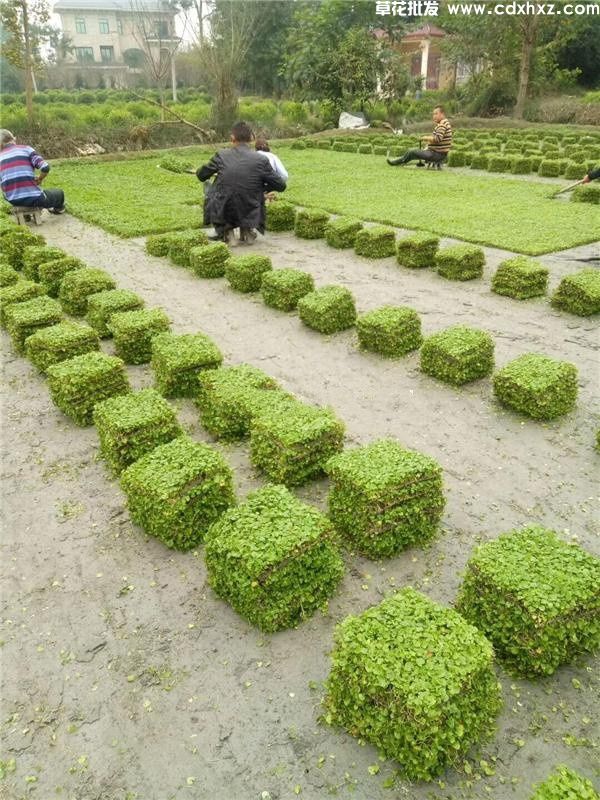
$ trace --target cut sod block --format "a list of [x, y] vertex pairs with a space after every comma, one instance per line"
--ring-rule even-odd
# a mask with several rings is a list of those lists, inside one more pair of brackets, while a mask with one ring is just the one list
[[596, 269], [584, 269], [563, 278], [552, 297], [552, 306], [579, 316], [590, 316], [600, 312], [600, 271]]
[[163, 257], [168, 256], [171, 245], [176, 242], [179, 237], [181, 232], [177, 231], [151, 235], [146, 238], [145, 245], [145, 249], [147, 253], [154, 256]]
[[192, 549], [203, 541], [206, 531], [235, 501], [232, 472], [222, 455], [206, 444], [195, 442], [185, 436], [181, 436], [156, 448], [127, 468], [121, 475], [120, 484], [126, 495], [132, 519], [148, 534], [159, 538], [167, 547], [183, 551]]
[[108, 326], [114, 338], [116, 354], [128, 364], [142, 364], [151, 361], [153, 338], [159, 334], [168, 331], [170, 327], [170, 322], [168, 316], [161, 308], [143, 309], [116, 313], [111, 316]]
[[482, 277], [485, 260], [484, 250], [474, 245], [462, 244], [445, 248], [436, 254], [435, 263], [438, 274], [443, 277], [452, 280], [464, 281]]
[[453, 610], [443, 607], [411, 588], [406, 588], [359, 615], [348, 617], [336, 627], [331, 671], [326, 684], [326, 721], [343, 727], [353, 735], [374, 745], [384, 757], [398, 760], [408, 780], [431, 780], [466, 754], [473, 744], [480, 744], [493, 734], [497, 715], [502, 705], [500, 690], [494, 671], [492, 647], [482, 634]]
[[410, 268], [425, 268], [434, 266], [435, 262], [435, 258], [439, 245], [439, 237], [433, 234], [422, 232], [417, 232], [398, 241], [396, 246], [397, 260], [400, 265]]
[[524, 676], [550, 675], [562, 664], [571, 662], [579, 653], [592, 651], [600, 645], [600, 560], [576, 544], [564, 542], [553, 531], [537, 526], [507, 533], [476, 548], [469, 560], [457, 604], [459, 612], [491, 641], [498, 656], [515, 673]]
[[353, 549], [370, 558], [390, 557], [410, 546], [421, 546], [436, 534], [445, 505], [441, 468], [434, 459], [420, 453], [406, 449], [394, 440], [380, 440], [366, 446], [345, 451], [331, 458], [325, 468], [331, 480], [329, 499], [329, 517], [349, 548]]
[[578, 186], [573, 192], [570, 200], [573, 202], [596, 204], [600, 204], [600, 186], [595, 183], [590, 183], [590, 184]]
[[570, 363], [556, 360], [544, 355], [528, 353], [516, 358], [494, 374], [493, 381], [495, 397], [503, 404], [514, 410], [527, 415], [537, 420], [550, 420], [568, 413], [575, 406], [578, 388], [576, 367]]
[[387, 306], [359, 316], [356, 321], [359, 344], [362, 349], [377, 353], [391, 358], [400, 357], [419, 348], [423, 340], [421, 333], [421, 321], [416, 311], [407, 307], [397, 307]]
[[15, 269], [19, 271], [23, 270], [23, 258], [26, 248], [32, 246], [45, 246], [45, 240], [43, 236], [34, 233], [24, 226], [13, 226], [11, 225], [1, 237], [0, 252], [2, 259]]
[[112, 335], [107, 324], [114, 313], [141, 309], [144, 305], [144, 301], [132, 291], [120, 289], [111, 289], [88, 296], [87, 313], [86, 320], [98, 333], [101, 338], [108, 338]]
[[36, 297], [44, 296], [44, 287], [37, 283], [20, 279], [17, 283], [0, 289], [0, 323], [6, 328], [6, 315], [9, 307], [16, 303], [21, 303], [32, 299]]
[[203, 371], [219, 368], [223, 359], [222, 354], [214, 342], [207, 336], [201, 333], [176, 335], [171, 333], [163, 333], [153, 337], [151, 364], [155, 377], [156, 387], [161, 394], [170, 397], [197, 397], [200, 390], [200, 376]]
[[189, 265], [193, 271], [198, 277], [206, 279], [224, 277], [226, 270], [226, 266], [231, 254], [230, 250], [224, 242], [215, 242], [208, 244], [192, 248], [189, 258]]
[[12, 304], [7, 308], [5, 316], [7, 330], [11, 336], [14, 348], [18, 353], [23, 354], [25, 350], [25, 340], [40, 329], [54, 325], [62, 320], [62, 309], [59, 303], [55, 300], [46, 296], [39, 296], [21, 303]]
[[261, 286], [264, 274], [272, 270], [272, 265], [271, 260], [268, 256], [254, 255], [243, 256], [230, 258], [226, 263], [225, 272], [226, 277], [232, 289], [244, 293], [258, 292]]
[[194, 248], [208, 245], [208, 239], [206, 234], [199, 230], [190, 230], [177, 233], [170, 242], [168, 252], [169, 257], [172, 262], [180, 266], [188, 267], [191, 266], [191, 253]]
[[314, 290], [314, 278], [309, 274], [295, 269], [278, 269], [263, 275], [261, 286], [261, 296], [266, 305], [287, 312], [295, 310], [300, 299]]
[[497, 294], [521, 300], [545, 295], [548, 281], [549, 270], [539, 262], [522, 256], [518, 256], [501, 262], [492, 279], [491, 290]]
[[21, 280], [21, 275], [12, 267], [6, 263], [0, 263], [0, 288], [11, 286]]
[[294, 229], [296, 212], [294, 205], [285, 201], [278, 200], [273, 202], [268, 203], [266, 207], [266, 230], [273, 232], [278, 232], [291, 231]]
[[85, 262], [75, 257], [66, 256], [61, 258], [41, 263], [38, 269], [40, 281], [43, 285], [48, 295], [55, 298], [59, 296], [60, 287], [63, 279], [68, 272], [85, 268], [86, 266]]
[[328, 213], [320, 210], [301, 209], [296, 212], [294, 229], [295, 235], [304, 239], [317, 239], [325, 237], [326, 226], [330, 218]]
[[205, 557], [209, 582], [213, 590], [249, 622], [267, 633], [294, 626], [310, 616], [332, 596], [344, 572], [344, 566], [337, 548], [333, 529], [328, 519], [316, 509], [301, 502], [282, 486], [268, 485], [248, 496], [242, 504], [227, 511], [210, 529], [206, 537]]
[[362, 230], [363, 226], [362, 222], [348, 217], [340, 217], [328, 221], [325, 228], [325, 238], [328, 245], [335, 248], [340, 249], [353, 248], [355, 244], [357, 233]]
[[34, 245], [32, 246], [27, 246], [23, 252], [22, 258], [23, 268], [23, 274], [26, 279], [38, 282], [40, 282], [39, 267], [42, 263], [66, 257], [68, 255], [60, 248], [43, 245]]
[[494, 367], [494, 343], [492, 338], [487, 332], [462, 326], [454, 326], [426, 338], [422, 345], [420, 366], [423, 372], [449, 384], [458, 386], [490, 375]]
[[100, 341], [97, 332], [88, 326], [72, 322], [62, 322], [49, 327], [43, 328], [27, 338], [25, 342], [25, 352], [27, 357], [41, 372], [45, 372], [50, 366], [83, 354], [100, 350]]
[[371, 227], [366, 227], [356, 233], [354, 248], [356, 254], [362, 256], [369, 258], [383, 258], [394, 256], [396, 252], [396, 233], [394, 229], [383, 226], [373, 226]]
[[299, 316], [303, 323], [309, 327], [324, 334], [331, 334], [352, 327], [356, 320], [356, 310], [354, 298], [349, 290], [344, 287], [335, 285], [329, 285], [316, 290], [306, 295], [299, 300], [298, 305]]
[[60, 285], [59, 298], [65, 312], [70, 315], [83, 317], [87, 312], [87, 301], [89, 296], [106, 290], [115, 289], [116, 285], [111, 276], [103, 270], [92, 268], [84, 268], [67, 272]]
[[542, 784], [538, 785], [529, 800], [600, 800], [600, 795], [595, 789], [591, 781], [565, 765], [558, 765], [551, 774]]

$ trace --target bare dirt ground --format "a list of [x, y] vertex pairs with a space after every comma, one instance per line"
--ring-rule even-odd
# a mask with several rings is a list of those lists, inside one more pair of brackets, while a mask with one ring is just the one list
[[[536, 350], [577, 364], [581, 389], [576, 410], [562, 420], [543, 425], [512, 414], [495, 404], [489, 379], [456, 390], [420, 374], [417, 353], [395, 362], [358, 352], [353, 331], [326, 338], [305, 328], [296, 317], [267, 309], [258, 298], [234, 294], [224, 280], [203, 281], [164, 260], [145, 255], [142, 240], [123, 241], [70, 217], [49, 219], [41, 230], [49, 242], [108, 270], [122, 287], [137, 290], [151, 306], [160, 305], [170, 314], [175, 332], [204, 331], [216, 340], [228, 363], [249, 362], [263, 369], [304, 400], [332, 406], [347, 425], [349, 445], [390, 436], [439, 460], [445, 472], [448, 502], [440, 537], [426, 550], [414, 549], [379, 564], [347, 554], [347, 575], [327, 614], [318, 614], [297, 629], [266, 637], [244, 622], [208, 588], [201, 551], [184, 554], [169, 551], [130, 522], [121, 491], [98, 458], [96, 430], [77, 428], [52, 406], [45, 383], [25, 359], [16, 356], [3, 333], [2, 436], [4, 551], [2, 574], [2, 757], [5, 776], [0, 782], [1, 799], [86, 800], [244, 800], [341, 797], [362, 800], [446, 798], [525, 800], [556, 763], [566, 763], [596, 781], [600, 775], [598, 717], [599, 678], [596, 661], [587, 657], [540, 682], [515, 680], [499, 667], [505, 703], [497, 735], [480, 754], [432, 784], [410, 784], [396, 777], [396, 764], [379, 760], [375, 749], [317, 721], [335, 622], [376, 602], [395, 587], [411, 584], [445, 605], [454, 601], [462, 570], [474, 544], [533, 521], [548, 526], [598, 553], [597, 475], [600, 457], [593, 449], [598, 420], [598, 321], [555, 312], [545, 301], [518, 302], [489, 292], [489, 276], [505, 253], [487, 248], [486, 280], [454, 285], [427, 271], [402, 270], [390, 259], [371, 261], [282, 233], [258, 240], [254, 251], [271, 255], [276, 266], [294, 266], [312, 272], [318, 284], [342, 283], [354, 291], [360, 312], [385, 304], [407, 304], [420, 311], [425, 335], [458, 322], [484, 328], [494, 334], [497, 366], [524, 352]], [[251, 467], [246, 445], [223, 447], [234, 469], [240, 498], [263, 482]], [[552, 268], [551, 289], [562, 275], [581, 267], [574, 258], [600, 255], [596, 245], [541, 258]], [[180, 419], [193, 437], [207, 441], [192, 402], [177, 402]], [[324, 508], [328, 484], [321, 480], [298, 491], [303, 499]], [[134, 387], [152, 385], [148, 367], [129, 368]]]

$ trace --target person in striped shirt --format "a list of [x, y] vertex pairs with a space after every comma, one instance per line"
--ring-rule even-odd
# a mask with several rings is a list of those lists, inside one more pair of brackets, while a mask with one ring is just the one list
[[[61, 214], [65, 212], [64, 201], [64, 192], [60, 189], [54, 189], [42, 190], [41, 184], [50, 171], [50, 166], [31, 146], [17, 144], [14, 135], [8, 130], [0, 128], [0, 185], [5, 199], [14, 206], [46, 208], [52, 213]], [[36, 169], [39, 173], [36, 177]]]
[[408, 163], [413, 160], [419, 160], [434, 164], [440, 164], [445, 161], [452, 146], [452, 129], [450, 123], [445, 116], [445, 112], [442, 106], [436, 106], [433, 112], [433, 120], [435, 123], [435, 128], [431, 136], [425, 137], [425, 141], [428, 146], [424, 149], [413, 149], [408, 151], [401, 157], [394, 159], [387, 159], [388, 164], [392, 166], [403, 165]]

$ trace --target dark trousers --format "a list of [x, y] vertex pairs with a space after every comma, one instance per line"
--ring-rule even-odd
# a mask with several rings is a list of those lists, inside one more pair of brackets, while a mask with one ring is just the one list
[[446, 159], [448, 153], [441, 153], [427, 149], [423, 150], [417, 149], [408, 150], [401, 158], [399, 162], [400, 164], [404, 164], [414, 160], [421, 160], [430, 163], [440, 163]]
[[64, 192], [60, 189], [50, 189], [46, 190], [43, 190], [43, 195], [38, 197], [24, 198], [13, 204], [17, 206], [42, 208], [62, 210], [64, 207]]

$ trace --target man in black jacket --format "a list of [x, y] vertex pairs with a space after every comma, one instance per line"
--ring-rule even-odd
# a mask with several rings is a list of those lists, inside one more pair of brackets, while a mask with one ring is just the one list
[[240, 242], [250, 244], [256, 239], [255, 228], [264, 234], [265, 226], [265, 191], [285, 191], [286, 183], [273, 169], [269, 162], [262, 154], [250, 149], [249, 144], [253, 137], [250, 127], [244, 122], [238, 122], [233, 127], [231, 133], [232, 147], [220, 151], [214, 155], [208, 163], [199, 168], [196, 174], [199, 180], [204, 182], [216, 173], [217, 178], [205, 195], [205, 223], [214, 225], [216, 234], [212, 239], [228, 242], [233, 229], [240, 227]]

